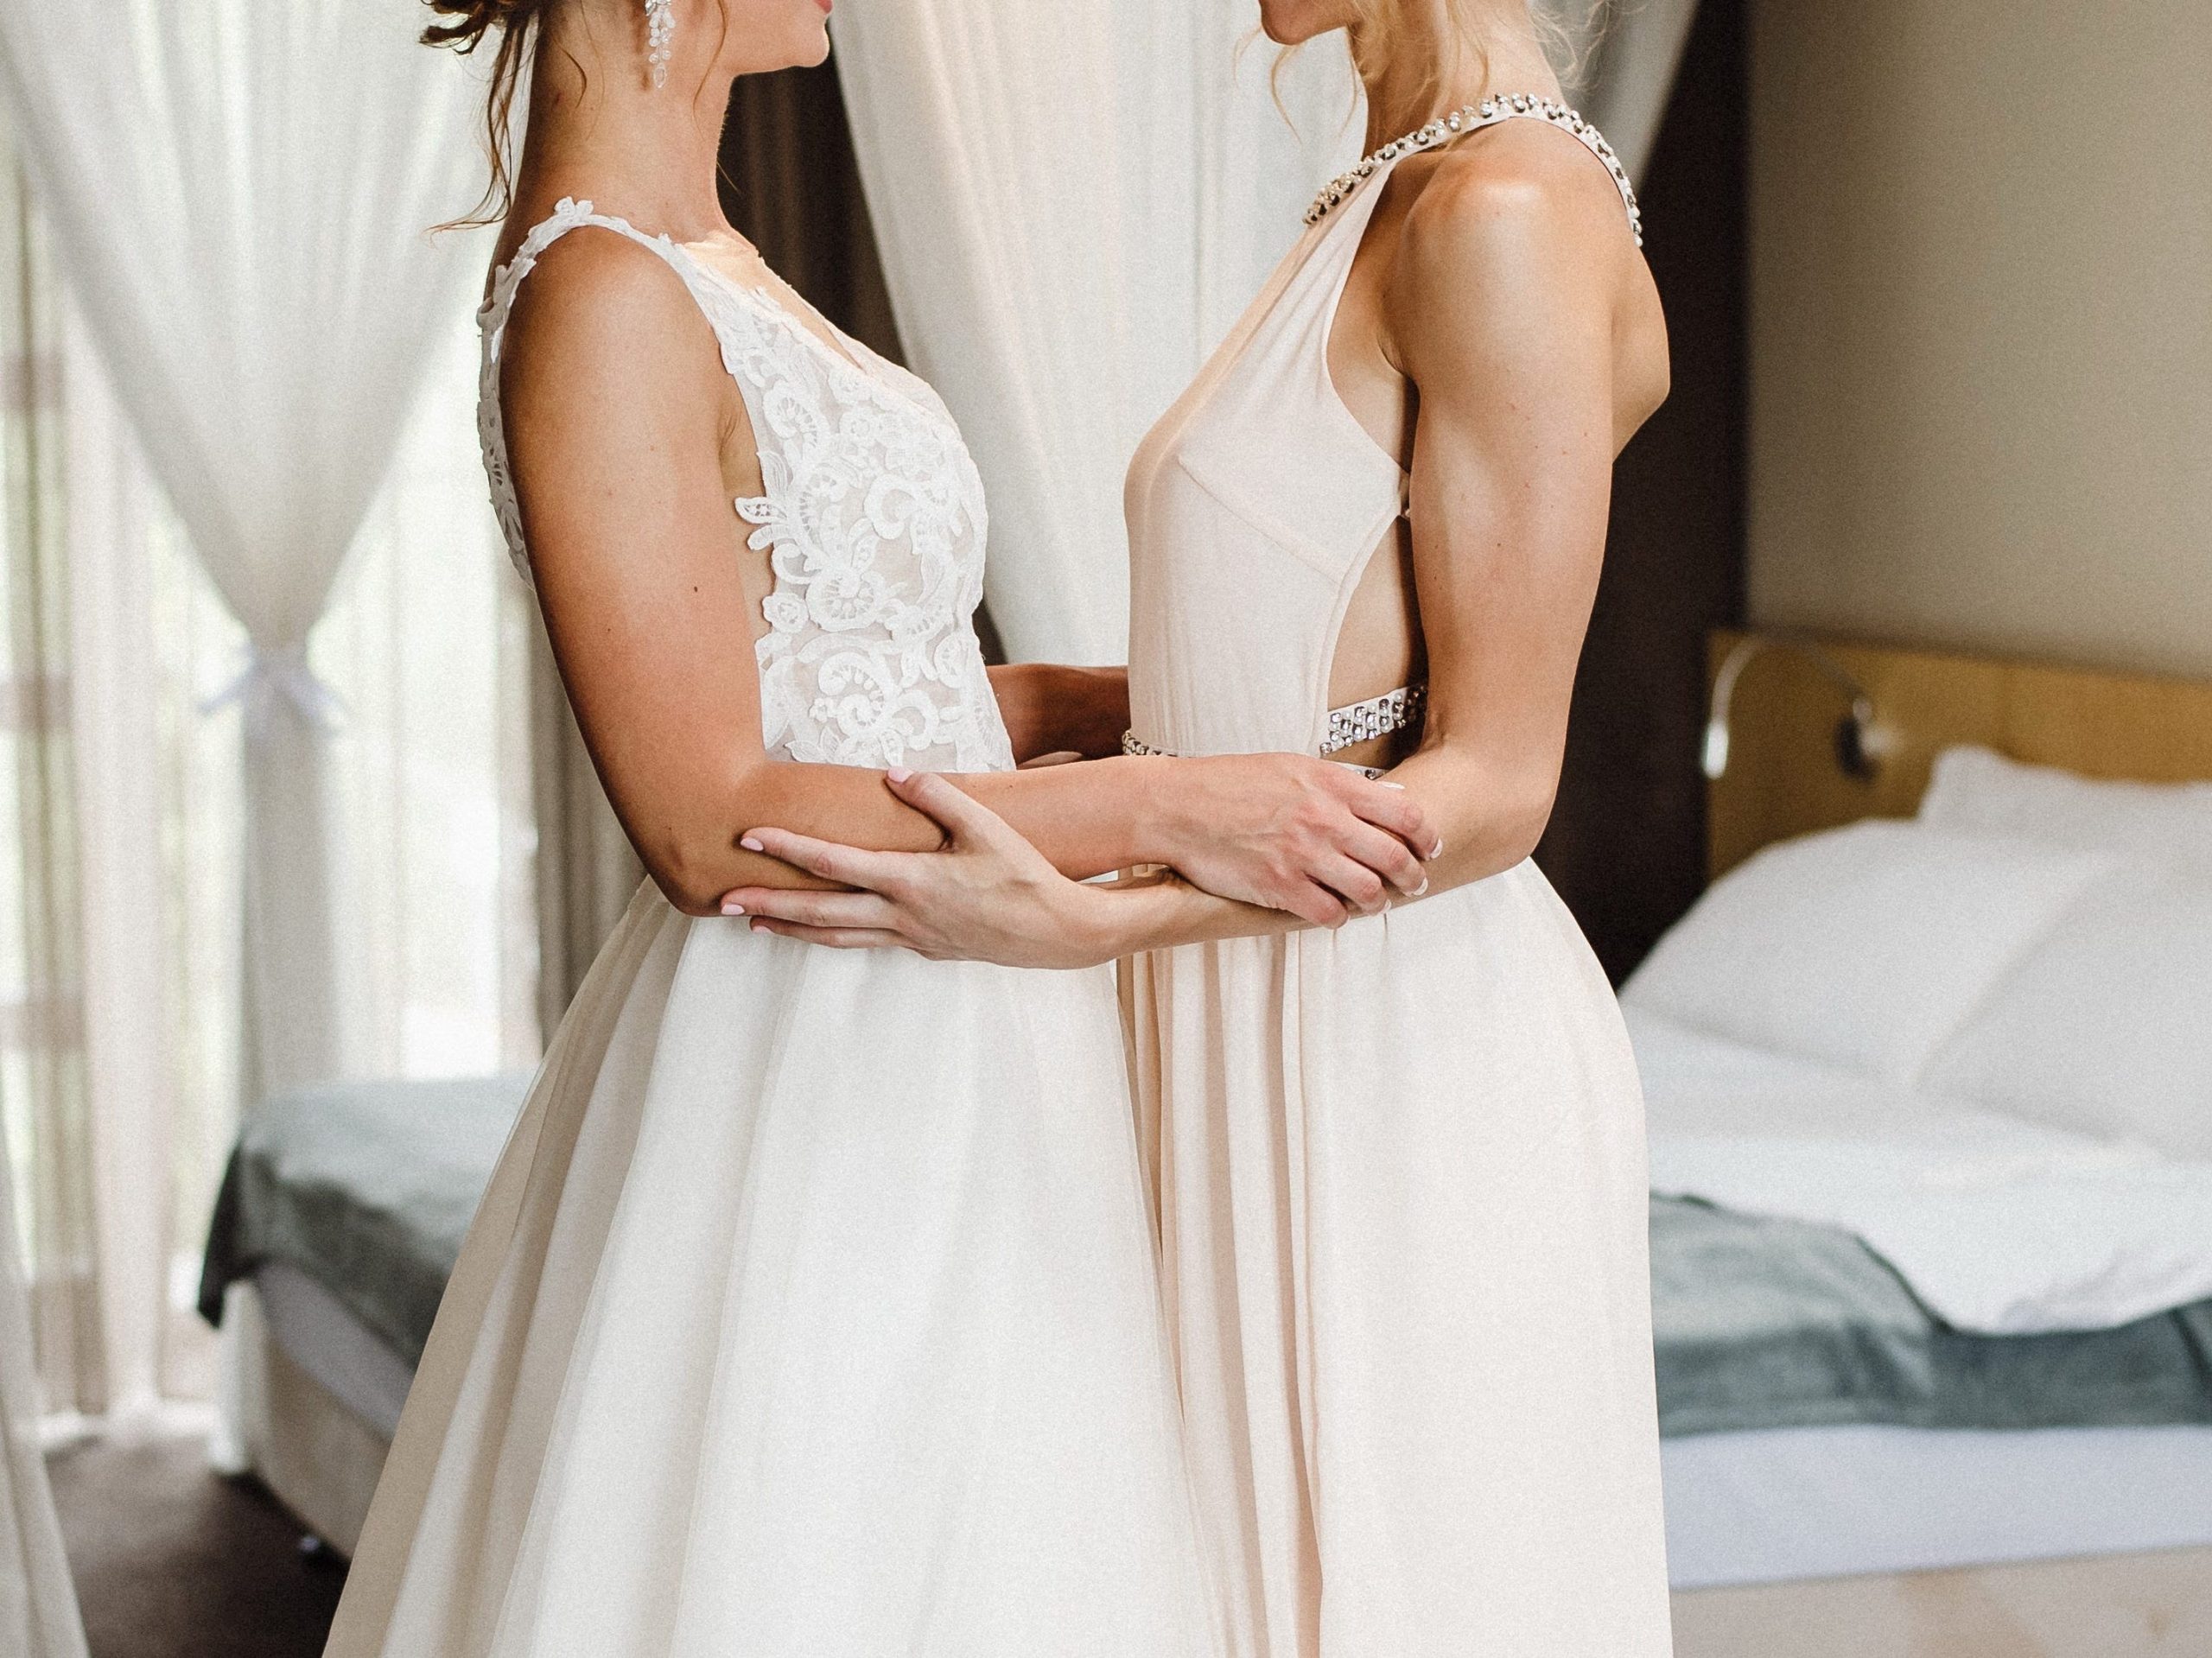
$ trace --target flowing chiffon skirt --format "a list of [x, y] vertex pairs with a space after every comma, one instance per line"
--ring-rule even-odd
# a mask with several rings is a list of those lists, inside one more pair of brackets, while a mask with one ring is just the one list
[[1178, 1344], [1193, 1475], [1236, 1658], [1666, 1658], [1670, 1644], [1649, 1312], [1646, 1166], [1640, 1083], [1613, 994], [1572, 918], [1533, 863], [1329, 931], [1187, 947], [1139, 959], [1134, 999], [1141, 1096], [1158, 1132], [1166, 1295]]
[[410, 1398], [327, 1650], [337, 1658], [887, 1658], [898, 1655], [1166, 1657], [1212, 1652], [1110, 973], [1053, 974], [816, 949], [678, 914], [648, 885], [633, 902], [562, 1026], [466, 1245]]

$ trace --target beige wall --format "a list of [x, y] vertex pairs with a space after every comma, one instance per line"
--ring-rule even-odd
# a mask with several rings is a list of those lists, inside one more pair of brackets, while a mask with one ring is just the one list
[[2202, 0], [1752, 0], [1751, 597], [1754, 619], [1879, 638], [2212, 676], [2212, 8]]

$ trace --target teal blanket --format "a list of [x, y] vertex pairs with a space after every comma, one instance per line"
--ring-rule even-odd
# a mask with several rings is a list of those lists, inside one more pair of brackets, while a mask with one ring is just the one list
[[1662, 1433], [1670, 1436], [1758, 1428], [1871, 1423], [1920, 1427], [2001, 1429], [2212, 1423], [2212, 1303], [2201, 1303], [2108, 1331], [1996, 1337], [1961, 1333], [1929, 1315], [1885, 1261], [1853, 1235], [1821, 1225], [1744, 1216], [1689, 1199], [1655, 1197], [1650, 1206], [1654, 1309]]
[[[1686, 1198], [1654, 1198], [1650, 1229], [1660, 1419], [1666, 1435], [1852, 1423], [1986, 1428], [2212, 1423], [2212, 1302], [2094, 1334], [1994, 1337], [1961, 1334], [1930, 1316], [1884, 1261], [1852, 1235], [1823, 1226], [1746, 1217]], [[209, 1319], [219, 1318], [224, 1287], [268, 1261], [285, 1261], [314, 1279], [400, 1356], [418, 1358], [467, 1224], [527, 1089], [527, 1077], [359, 1084], [319, 1089], [270, 1102], [242, 1133], [211, 1226], [200, 1305]]]
[[531, 1080], [524, 1075], [435, 1081], [388, 1081], [331, 1085], [286, 1096], [266, 1103], [242, 1131], [220, 1188], [210, 1229], [199, 1299], [202, 1316], [219, 1323], [224, 1289], [269, 1261], [286, 1262], [312, 1278], [396, 1352], [412, 1362], [419, 1357], [467, 1227]]

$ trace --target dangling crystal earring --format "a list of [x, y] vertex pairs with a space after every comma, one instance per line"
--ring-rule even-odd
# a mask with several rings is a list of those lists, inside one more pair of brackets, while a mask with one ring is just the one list
[[658, 88], [665, 85], [671, 59], [673, 31], [672, 0], [644, 0], [647, 24], [648, 55], [647, 61], [653, 86]]

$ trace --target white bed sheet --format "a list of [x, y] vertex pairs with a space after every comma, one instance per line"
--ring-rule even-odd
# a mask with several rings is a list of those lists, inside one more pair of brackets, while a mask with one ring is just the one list
[[256, 1269], [253, 1277], [270, 1337], [296, 1365], [387, 1439], [394, 1436], [415, 1368], [357, 1320], [346, 1308], [312, 1278], [283, 1262], [270, 1262]]
[[1861, 1237], [1897, 1270], [1926, 1304], [1956, 1328], [1994, 1336], [2109, 1328], [2212, 1297], [2212, 1164], [2182, 1161], [2145, 1147], [2082, 1135], [1908, 1090], [1815, 1062], [1742, 1046], [1633, 1007], [1629, 1015], [1648, 1099], [1653, 1190], [1706, 1199], [1733, 1209], [1840, 1227]]
[[1701, 1435], [1667, 1440], [1662, 1446], [1670, 1580], [1677, 1590], [1917, 1571], [2212, 1546], [2212, 1426], [2177, 1426], [1978, 1432], [1853, 1426]]
[[[1683, 1590], [2212, 1546], [2212, 1426], [2108, 1427], [2004, 1432], [1847, 1426], [1688, 1436], [1662, 1445], [1671, 1582]], [[1645, 1078], [1657, 1187], [1706, 1186], [1713, 1200], [1782, 1213], [1805, 1201], [1779, 1177], [1766, 1184], [1753, 1147], [1826, 1142], [1845, 1147], [1944, 1147], [1946, 1107], [1846, 1070], [1744, 1046], [1635, 1008], [1626, 1010]], [[1995, 1140], [1951, 1141], [1953, 1179], [1967, 1187], [2050, 1172], [2032, 1129], [2018, 1141], [2019, 1164]], [[1961, 1263], [1969, 1273], [2015, 1267], [1972, 1229], [1932, 1257], [1907, 1245], [1929, 1284], [1892, 1259], [1926, 1300], [1940, 1301]], [[1810, 1211], [1801, 1217], [1843, 1223], [1850, 1217]], [[2078, 1148], [2055, 1147], [2060, 1161]]]

